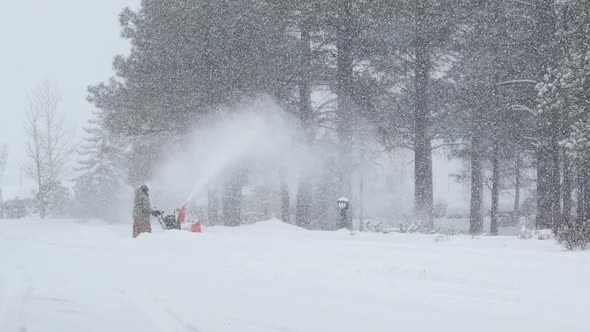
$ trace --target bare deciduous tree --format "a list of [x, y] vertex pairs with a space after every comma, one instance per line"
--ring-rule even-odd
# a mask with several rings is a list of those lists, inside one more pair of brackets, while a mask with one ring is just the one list
[[0, 149], [0, 219], [4, 218], [4, 207], [2, 191], [2, 186], [1, 188], [2, 180], [6, 168], [7, 160], [7, 146], [4, 144]]
[[49, 196], [59, 183], [68, 158], [71, 154], [71, 149], [69, 144], [70, 132], [64, 128], [64, 118], [58, 113], [59, 93], [48, 81], [39, 86], [29, 97], [25, 128], [28, 136], [27, 151], [29, 158], [29, 163], [26, 168], [27, 174], [36, 182], [38, 189], [38, 195], [39, 213], [42, 218], [46, 216]]
[[25, 125], [26, 133], [28, 137], [27, 146], [27, 153], [29, 158], [29, 162], [25, 168], [26, 173], [34, 180], [37, 185], [39, 196], [39, 211], [41, 218], [45, 217], [46, 209], [46, 205], [43, 201], [40, 194], [43, 190], [43, 178], [42, 174], [44, 173], [43, 167], [40, 125], [41, 119], [41, 112], [34, 104], [33, 100], [29, 98], [29, 103], [26, 116]]

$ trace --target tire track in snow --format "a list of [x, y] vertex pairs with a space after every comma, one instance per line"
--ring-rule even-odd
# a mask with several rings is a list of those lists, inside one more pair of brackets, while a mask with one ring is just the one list
[[127, 290], [122, 290], [121, 293], [127, 302], [144, 314], [153, 324], [159, 331], [166, 332], [202, 332], [196, 327], [183, 319], [168, 308], [154, 300], [135, 292], [130, 292]]
[[269, 323], [257, 322], [249, 321], [248, 320], [247, 325], [254, 327], [262, 328], [270, 331], [283, 332], [300, 332], [299, 330], [293, 329], [287, 326], [280, 325]]
[[0, 275], [0, 331], [5, 332], [24, 332], [28, 331], [25, 316], [25, 305], [33, 293], [32, 280], [22, 269], [15, 273], [5, 272]]
[[200, 332], [200, 330], [190, 323], [185, 321], [173, 312], [168, 308], [165, 308], [165, 311], [179, 323], [183, 325], [186, 330], [190, 332]]

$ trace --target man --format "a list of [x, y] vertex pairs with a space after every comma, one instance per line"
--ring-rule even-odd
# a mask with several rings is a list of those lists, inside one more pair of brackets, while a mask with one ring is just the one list
[[141, 185], [135, 192], [133, 215], [134, 222], [133, 223], [133, 238], [136, 238], [140, 234], [146, 232], [151, 232], [150, 217], [154, 212], [151, 208], [149, 197], [149, 188], [145, 185]]

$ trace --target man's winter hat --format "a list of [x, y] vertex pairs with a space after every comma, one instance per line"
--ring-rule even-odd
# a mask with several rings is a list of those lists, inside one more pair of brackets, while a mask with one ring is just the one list
[[141, 191], [145, 193], [148, 193], [149, 191], [148, 187], [146, 185], [142, 185], [140, 188]]

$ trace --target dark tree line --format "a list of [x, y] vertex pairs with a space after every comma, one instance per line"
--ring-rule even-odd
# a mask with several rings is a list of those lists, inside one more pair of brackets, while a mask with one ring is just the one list
[[[471, 233], [483, 232], [483, 193], [489, 169], [491, 185], [491, 234], [498, 232], [499, 192], [510, 178], [515, 192], [515, 215], [521, 206], [520, 195], [525, 185], [525, 173], [536, 173], [537, 228], [555, 228], [574, 215], [585, 220], [590, 212], [590, 168], [588, 106], [590, 87], [586, 78], [589, 66], [590, 2], [581, 0], [560, 1], [554, 0], [519, 1], [505, 0], [312, 0], [290, 1], [264, 0], [143, 0], [138, 10], [125, 9], [121, 15], [122, 36], [131, 42], [131, 53], [114, 59], [115, 77], [89, 88], [89, 99], [101, 112], [101, 126], [112, 133], [156, 144], [178, 136], [222, 106], [233, 105], [263, 94], [270, 96], [300, 120], [306, 145], [334, 144], [337, 150], [335, 173], [317, 177], [301, 174], [294, 203], [296, 224], [306, 227], [317, 227], [334, 195], [350, 196], [353, 167], [353, 146], [358, 143], [355, 130], [361, 120], [372, 124], [384, 148], [404, 147], [415, 152], [415, 218], [426, 229], [434, 228], [432, 151], [442, 146], [467, 162], [471, 196]], [[210, 190], [210, 214], [216, 216], [220, 205], [225, 223], [239, 225], [241, 192], [246, 171], [237, 164], [221, 186]], [[156, 158], [140, 151], [147, 148], [138, 142], [130, 155], [129, 174], [142, 174], [134, 182], [144, 181]], [[281, 183], [283, 219], [288, 219], [291, 202], [285, 182]], [[332, 98], [320, 103], [313, 96], [327, 89]]]

